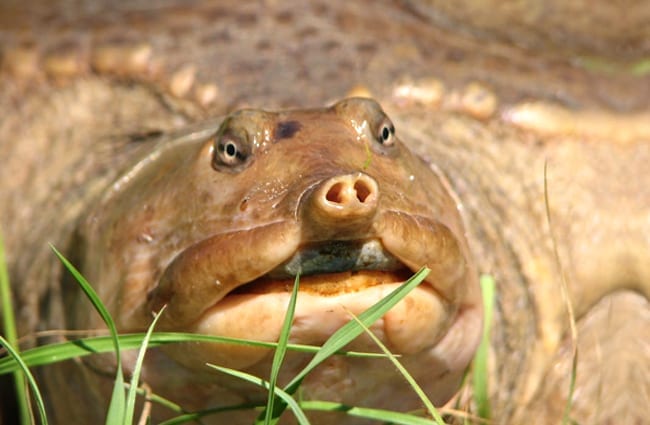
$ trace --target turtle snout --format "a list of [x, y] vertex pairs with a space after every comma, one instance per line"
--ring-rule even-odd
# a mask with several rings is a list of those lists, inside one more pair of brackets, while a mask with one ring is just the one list
[[377, 207], [377, 202], [379, 189], [375, 180], [367, 175], [359, 173], [360, 174], [337, 176], [329, 179], [322, 183], [320, 188], [316, 192], [316, 208], [320, 209], [322, 213], [336, 219], [341, 218], [350, 218], [374, 215]]
[[330, 237], [337, 235], [346, 238], [352, 238], [357, 234], [368, 230], [377, 212], [379, 196], [379, 188], [375, 179], [363, 173], [355, 173], [330, 177], [318, 184], [309, 197], [309, 201], [302, 206], [308, 233], [317, 234], [319, 239], [324, 236]]

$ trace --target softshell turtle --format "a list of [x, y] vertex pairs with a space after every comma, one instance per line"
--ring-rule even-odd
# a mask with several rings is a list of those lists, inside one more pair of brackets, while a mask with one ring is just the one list
[[[580, 423], [642, 423], [647, 417], [650, 372], [648, 343], [650, 260], [650, 182], [645, 166], [650, 160], [650, 86], [647, 74], [649, 8], [643, 1], [621, 6], [607, 2], [520, 2], [505, 9], [488, 2], [456, 2], [454, 10], [436, 2], [275, 3], [221, 2], [170, 3], [150, 4], [93, 2], [79, 8], [52, 2], [1, 5], [2, 77], [0, 87], [1, 215], [21, 331], [69, 327], [63, 317], [85, 314], [63, 302], [60, 267], [46, 243], [50, 241], [87, 265], [91, 259], [79, 240], [117, 237], [111, 228], [93, 234], [87, 216], [122, 224], [115, 206], [98, 207], [133, 162], [156, 150], [154, 141], [160, 133], [168, 141], [201, 134], [208, 147], [222, 116], [247, 105], [269, 111], [328, 105], [352, 92], [375, 96], [396, 127], [400, 139], [433, 167], [431, 171], [464, 223], [444, 221], [477, 271], [493, 273], [498, 287], [491, 348], [490, 391], [493, 418], [500, 423], [544, 423], [560, 421], [569, 395], [573, 343], [561, 283], [564, 275], [575, 316], [579, 357], [571, 417]], [[180, 294], [172, 275], [166, 275], [168, 292], [153, 292], [133, 274], [131, 278], [151, 294], [150, 309]], [[319, 259], [328, 251], [351, 257], [351, 246], [317, 245], [304, 252], [316, 255], [315, 270], [328, 271]], [[178, 219], [214, 194], [185, 203], [168, 200], [165, 208]], [[367, 246], [387, 263], [405, 263], [396, 252]], [[197, 230], [184, 221], [179, 242], [194, 242]], [[276, 281], [291, 279], [286, 266], [273, 271]], [[137, 215], [140, 224], [161, 211], [153, 208]], [[140, 271], [160, 270], [145, 255]], [[141, 229], [142, 247], [158, 236]], [[381, 166], [384, 157], [372, 154], [368, 166]], [[246, 205], [232, 203], [229, 208], [251, 215]], [[123, 311], [135, 317], [143, 312], [128, 304]], [[379, 186], [381, 198], [400, 195]], [[421, 206], [425, 212], [441, 206], [435, 201]], [[70, 407], [68, 395], [52, 406]], [[146, 200], [146, 187], [132, 196]], [[379, 270], [379, 277], [402, 272]], [[117, 273], [106, 263], [96, 267]], [[300, 217], [317, 223], [322, 217]], [[49, 388], [61, 388], [53, 377]], [[336, 384], [323, 384], [337, 394]], [[342, 173], [348, 177], [364, 169]], [[457, 397], [468, 398], [469, 388]]]

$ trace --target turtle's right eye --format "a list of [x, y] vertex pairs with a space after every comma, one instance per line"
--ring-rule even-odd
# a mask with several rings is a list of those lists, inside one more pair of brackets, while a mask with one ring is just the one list
[[250, 152], [250, 146], [245, 134], [236, 134], [226, 131], [217, 135], [215, 141], [213, 152], [212, 167], [219, 171], [238, 171], [249, 162]]
[[376, 138], [379, 143], [384, 146], [392, 146], [395, 142], [395, 128], [391, 121], [386, 117], [382, 122], [378, 129], [378, 133]]

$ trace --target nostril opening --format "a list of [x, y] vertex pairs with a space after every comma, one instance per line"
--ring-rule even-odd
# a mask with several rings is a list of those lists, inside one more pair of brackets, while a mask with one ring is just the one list
[[366, 183], [361, 180], [359, 180], [355, 182], [354, 187], [356, 194], [358, 200], [362, 203], [364, 203], [368, 197], [369, 197], [372, 192], [371, 190]]
[[331, 186], [326, 195], [326, 199], [331, 202], [336, 203], [343, 203], [342, 194], [343, 184], [339, 182]]

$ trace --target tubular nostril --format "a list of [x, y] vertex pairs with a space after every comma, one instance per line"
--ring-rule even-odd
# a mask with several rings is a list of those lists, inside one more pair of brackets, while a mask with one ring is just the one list
[[359, 202], [364, 203], [371, 194], [372, 193], [372, 189], [367, 185], [365, 181], [361, 180], [357, 180], [354, 185], [354, 189], [356, 193], [356, 196], [359, 201]]
[[342, 194], [343, 189], [343, 185], [340, 181], [332, 185], [326, 194], [326, 199], [330, 202], [339, 204], [344, 203], [344, 200]]
[[309, 202], [304, 204], [301, 210], [307, 220], [312, 225], [307, 227], [318, 233], [317, 237], [323, 237], [322, 232], [333, 232], [331, 237], [342, 237], [343, 233], [347, 236], [365, 232], [372, 223], [377, 211], [379, 196], [379, 188], [377, 183], [371, 176], [361, 173], [337, 175], [322, 180], [308, 196]]
[[327, 191], [325, 195], [326, 200], [332, 203], [342, 205], [352, 204], [355, 196], [360, 204], [366, 203], [373, 192], [372, 185], [364, 179], [360, 178], [354, 180], [348, 179], [334, 183]]

